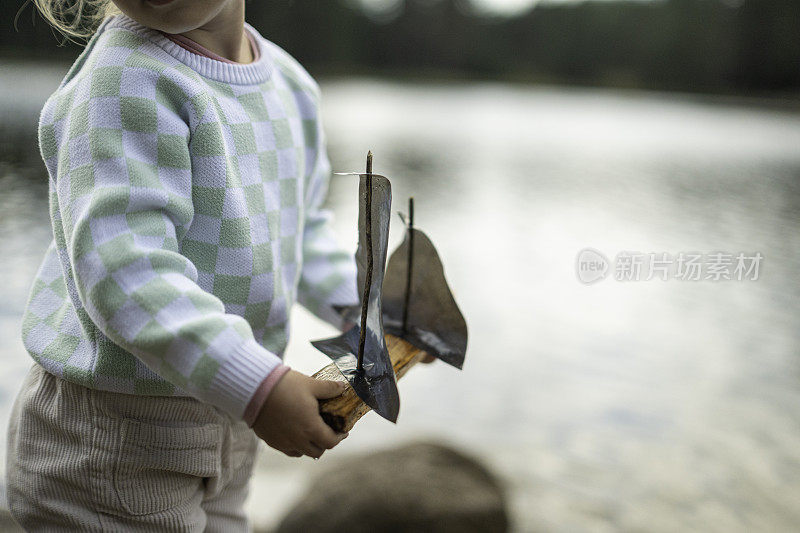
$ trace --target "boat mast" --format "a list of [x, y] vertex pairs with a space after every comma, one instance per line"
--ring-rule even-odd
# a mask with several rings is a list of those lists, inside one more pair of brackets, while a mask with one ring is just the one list
[[373, 270], [372, 229], [372, 161], [373, 157], [371, 151], [368, 151], [366, 165], [366, 196], [365, 219], [365, 237], [367, 252], [367, 264], [364, 291], [362, 299], [361, 322], [358, 352], [357, 357], [357, 372], [363, 373], [363, 361], [366, 337], [367, 321], [367, 317]]
[[409, 246], [407, 260], [407, 271], [404, 304], [402, 320], [402, 329], [403, 333], [408, 333], [408, 316], [411, 290], [413, 261], [414, 241], [414, 200], [412, 196], [409, 199], [408, 233], [409, 239]]

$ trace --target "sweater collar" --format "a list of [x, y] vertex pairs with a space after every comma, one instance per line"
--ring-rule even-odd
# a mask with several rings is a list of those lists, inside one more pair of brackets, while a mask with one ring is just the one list
[[[229, 59], [221, 56], [210, 50], [193, 40], [180, 34], [167, 34], [161, 31], [160, 33], [169, 39], [187, 50], [212, 59], [228, 63], [237, 63]], [[253, 57], [253, 61], [257, 61], [260, 57], [260, 50], [254, 38], [248, 30], [245, 30], [245, 36]]]
[[254, 38], [255, 43], [258, 48], [260, 56], [256, 61], [246, 64], [225, 62], [202, 56], [188, 50], [166, 37], [160, 32], [144, 26], [123, 14], [119, 14], [106, 19], [97, 32], [112, 28], [120, 28], [139, 34], [157, 45], [169, 54], [202, 76], [217, 81], [232, 84], [243, 85], [258, 84], [268, 80], [272, 72], [272, 62], [268, 50], [263, 41], [263, 37], [249, 24], [245, 23], [245, 28]]

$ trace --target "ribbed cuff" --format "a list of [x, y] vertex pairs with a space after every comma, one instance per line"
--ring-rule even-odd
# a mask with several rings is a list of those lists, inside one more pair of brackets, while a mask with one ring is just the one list
[[262, 382], [256, 391], [245, 410], [243, 418], [250, 428], [253, 426], [266, 400], [274, 387], [285, 374], [289, 372], [290, 367], [282, 364], [271, 372]]
[[214, 404], [238, 419], [242, 418], [248, 404], [265, 378], [274, 370], [282, 365], [282, 360], [276, 355], [265, 349], [254, 340], [250, 339], [238, 347], [219, 368], [210, 385], [209, 392], [215, 399]]

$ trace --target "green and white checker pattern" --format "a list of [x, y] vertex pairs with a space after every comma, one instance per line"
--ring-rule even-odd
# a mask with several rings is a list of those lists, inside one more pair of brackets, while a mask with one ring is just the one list
[[240, 417], [257, 386], [279, 363], [287, 342], [289, 310], [297, 298], [320, 317], [337, 322], [331, 305], [357, 302], [353, 258], [338, 248], [321, 207], [330, 173], [318, 113], [319, 87], [291, 57], [252, 30], [262, 51], [258, 64], [231, 65], [192, 55], [159, 34], [119, 15], [104, 24], [45, 107], [40, 118], [40, 146], [49, 172], [54, 239], [35, 281], [23, 323], [24, 342], [31, 355], [50, 372], [89, 387], [138, 394], [190, 394]]

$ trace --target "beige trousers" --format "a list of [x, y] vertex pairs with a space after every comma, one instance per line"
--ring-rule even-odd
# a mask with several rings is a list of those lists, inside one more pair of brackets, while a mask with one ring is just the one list
[[257, 436], [241, 421], [236, 421], [214, 408], [191, 398], [138, 396], [92, 390], [51, 375], [35, 364], [27, 376], [15, 403], [8, 432], [7, 469], [7, 488], [9, 509], [16, 520], [28, 531], [192, 531], [233, 532], [250, 530], [243, 508], [258, 442]]

